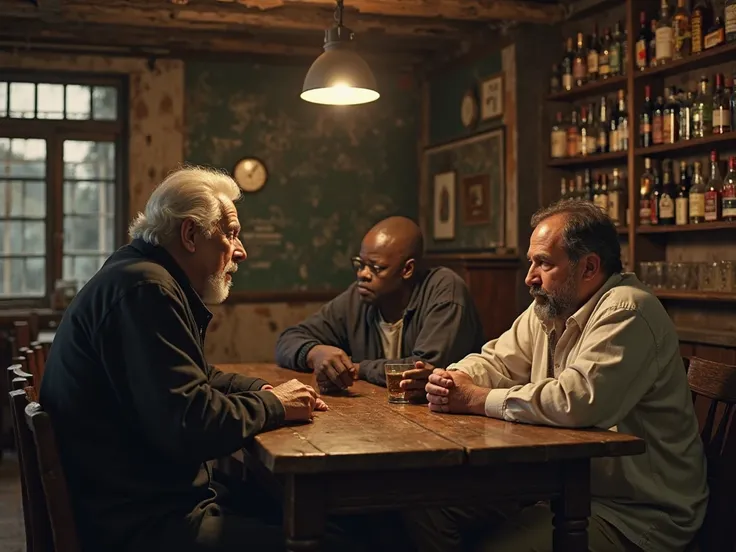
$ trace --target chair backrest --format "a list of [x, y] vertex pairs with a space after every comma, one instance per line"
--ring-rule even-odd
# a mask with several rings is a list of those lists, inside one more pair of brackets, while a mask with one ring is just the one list
[[687, 375], [694, 402], [703, 399], [709, 402], [706, 416], [699, 422], [707, 463], [710, 496], [705, 521], [698, 537], [699, 548], [706, 552], [730, 551], [736, 549], [736, 469], [736, 425], [733, 421], [736, 401], [736, 366], [706, 360], [696, 357], [691, 357], [687, 365], [688, 369]]
[[10, 394], [21, 466], [21, 480], [24, 493], [24, 512], [26, 524], [27, 548], [28, 552], [79, 552], [80, 550], [67, 484], [63, 472], [49, 416], [34, 399], [34, 388], [28, 387], [24, 390], [13, 390]]
[[39, 365], [39, 360], [35, 350], [29, 347], [20, 348], [20, 353], [27, 358], [27, 372], [31, 373], [34, 377], [34, 386], [37, 390], [41, 388], [42, 370]]
[[33, 387], [32, 375], [23, 370], [23, 366], [20, 364], [11, 364], [7, 369], [7, 375], [8, 389], [11, 390], [15, 388], [13, 387], [15, 379], [20, 379], [22, 384], [24, 383], [23, 387], [29, 386]]
[[46, 355], [45, 351], [41, 343], [37, 341], [31, 343], [30, 348], [34, 351], [35, 355], [36, 362], [37, 368], [41, 378], [43, 377], [44, 369], [45, 369]]
[[13, 321], [13, 356], [17, 356], [19, 349], [30, 346], [31, 338], [31, 333], [28, 321], [23, 320]]

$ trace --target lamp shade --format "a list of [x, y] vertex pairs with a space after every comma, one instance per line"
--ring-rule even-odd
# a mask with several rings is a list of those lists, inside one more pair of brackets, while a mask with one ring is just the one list
[[352, 47], [351, 42], [343, 41], [329, 41], [324, 47], [324, 51], [312, 64], [305, 78], [302, 92], [300, 96], [303, 100], [313, 103], [331, 105], [354, 105], [368, 103], [376, 100], [381, 96], [377, 91], [376, 80], [369, 66]]

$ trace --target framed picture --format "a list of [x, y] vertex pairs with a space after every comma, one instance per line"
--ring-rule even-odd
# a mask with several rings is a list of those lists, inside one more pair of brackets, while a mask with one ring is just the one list
[[455, 238], [456, 186], [456, 173], [451, 171], [437, 174], [434, 177], [433, 235], [434, 240], [452, 240]]
[[490, 174], [477, 174], [464, 177], [462, 181], [461, 194], [462, 213], [463, 217], [462, 221], [464, 225], [473, 225], [486, 224], [490, 223], [490, 196], [491, 192], [490, 185]]
[[480, 119], [483, 121], [500, 117], [503, 115], [504, 107], [504, 82], [503, 73], [499, 73], [483, 80], [480, 85]]

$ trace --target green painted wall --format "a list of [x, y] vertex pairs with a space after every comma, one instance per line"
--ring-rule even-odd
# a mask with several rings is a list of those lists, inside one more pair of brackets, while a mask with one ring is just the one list
[[236, 274], [235, 289], [257, 291], [343, 289], [354, 277], [348, 258], [358, 253], [361, 237], [378, 220], [394, 214], [417, 217], [417, 149], [419, 105], [418, 89], [412, 80], [398, 75], [377, 75], [382, 96], [377, 102], [361, 106], [333, 107], [312, 105], [298, 98], [307, 66], [297, 66], [195, 62], [185, 65], [186, 160], [190, 163], [218, 167], [230, 172], [238, 160], [249, 155], [264, 160], [270, 179], [260, 191], [245, 195], [238, 206], [249, 258]]

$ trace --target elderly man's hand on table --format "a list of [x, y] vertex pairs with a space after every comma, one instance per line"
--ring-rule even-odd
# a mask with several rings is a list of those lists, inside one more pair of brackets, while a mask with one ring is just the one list
[[485, 402], [490, 389], [478, 386], [473, 381], [471, 377], [464, 372], [456, 371], [449, 371], [442, 369], [434, 369], [433, 373], [429, 375], [425, 390], [430, 410], [435, 412], [472, 414], [485, 415]]
[[269, 390], [279, 399], [283, 406], [285, 411], [285, 421], [311, 421], [313, 412], [316, 411], [325, 411], [329, 409], [327, 405], [312, 387], [304, 384], [296, 379], [292, 379], [285, 383], [274, 387], [267, 385], [263, 386], [261, 390]]

